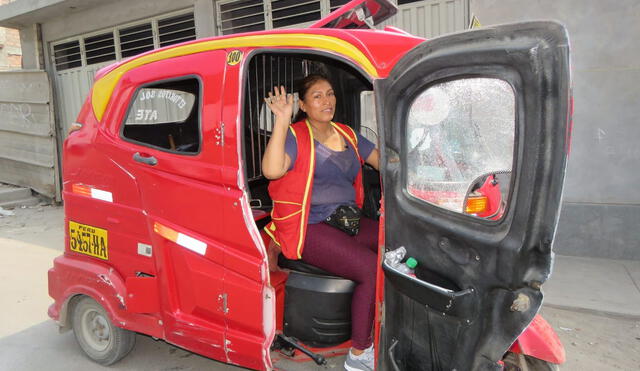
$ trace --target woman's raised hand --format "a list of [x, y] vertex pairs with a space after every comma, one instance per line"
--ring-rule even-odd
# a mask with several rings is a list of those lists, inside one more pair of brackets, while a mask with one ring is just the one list
[[286, 119], [290, 123], [291, 118], [293, 111], [293, 94], [287, 94], [284, 86], [280, 86], [278, 89], [277, 85], [274, 89], [274, 93], [268, 92], [268, 98], [265, 98], [265, 101], [271, 111], [273, 112], [277, 119]]
[[287, 94], [283, 86], [273, 88], [273, 93], [269, 92], [265, 101], [269, 108], [275, 116], [275, 121], [271, 137], [268, 143], [263, 157], [262, 164], [263, 175], [268, 179], [274, 180], [283, 176], [288, 170], [291, 163], [291, 159], [285, 152], [285, 145], [286, 137], [292, 117], [293, 109], [293, 95]]

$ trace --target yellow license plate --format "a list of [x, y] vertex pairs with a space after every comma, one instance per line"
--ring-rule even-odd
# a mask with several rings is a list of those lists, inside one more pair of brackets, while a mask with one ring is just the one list
[[108, 260], [108, 231], [104, 229], [69, 221], [69, 234], [70, 248], [72, 251], [102, 259]]

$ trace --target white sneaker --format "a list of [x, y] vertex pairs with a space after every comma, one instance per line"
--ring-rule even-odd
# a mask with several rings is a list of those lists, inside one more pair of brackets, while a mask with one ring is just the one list
[[365, 349], [363, 353], [359, 355], [354, 355], [350, 350], [345, 361], [344, 368], [348, 371], [374, 371], [374, 358], [373, 344], [369, 348]]
[[369, 347], [364, 350], [364, 352], [370, 354], [372, 358], [375, 358], [374, 347], [373, 342]]

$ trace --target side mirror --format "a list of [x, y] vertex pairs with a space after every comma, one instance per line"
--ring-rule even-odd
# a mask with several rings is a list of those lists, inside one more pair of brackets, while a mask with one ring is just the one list
[[464, 203], [465, 207], [464, 212], [467, 214], [486, 219], [495, 220], [499, 220], [503, 215], [506, 209], [506, 204], [509, 193], [511, 171], [504, 170], [486, 173], [474, 179], [465, 195]]

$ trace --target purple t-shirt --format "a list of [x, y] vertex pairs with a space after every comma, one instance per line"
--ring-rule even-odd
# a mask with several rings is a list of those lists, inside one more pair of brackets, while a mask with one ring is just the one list
[[[360, 168], [355, 151], [349, 142], [345, 139], [346, 147], [344, 151], [334, 151], [315, 140], [315, 169], [313, 183], [313, 189], [308, 224], [320, 223], [333, 213], [338, 206], [346, 204], [355, 204], [355, 192], [353, 184]], [[297, 141], [289, 129], [285, 143], [285, 151], [291, 159], [291, 165], [289, 170], [293, 169], [297, 156]], [[357, 144], [359, 153], [363, 160], [367, 159], [375, 147], [373, 143], [359, 134]]]

